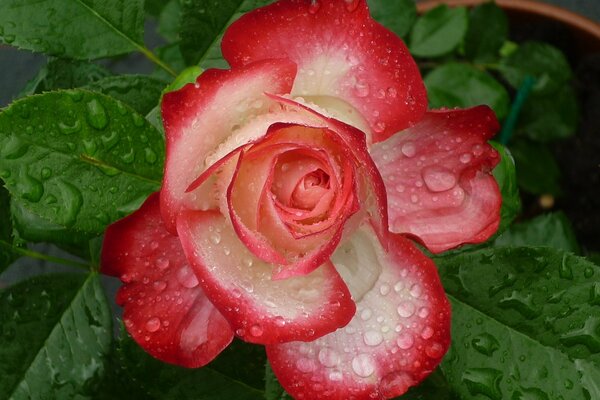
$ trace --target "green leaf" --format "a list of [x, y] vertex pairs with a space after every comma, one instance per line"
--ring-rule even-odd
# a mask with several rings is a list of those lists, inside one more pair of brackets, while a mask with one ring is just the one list
[[500, 158], [500, 163], [493, 169], [493, 174], [499, 186], [502, 195], [501, 220], [498, 232], [502, 232], [508, 228], [513, 221], [519, 214], [521, 210], [521, 201], [520, 194], [518, 189], [515, 162], [509, 150], [504, 146], [495, 142], [491, 142], [492, 146], [499, 152]]
[[461, 400], [450, 387], [440, 368], [438, 368], [421, 383], [417, 386], [412, 388], [405, 394], [397, 398], [397, 400]]
[[60, 92], [52, 92], [27, 98], [16, 102], [0, 114], [0, 176], [4, 177], [7, 189], [26, 209], [49, 222], [73, 230], [88, 238], [100, 235], [108, 224], [136, 210], [148, 195], [160, 187], [164, 156], [164, 138], [144, 118], [120, 102], [100, 94], [79, 90]]
[[515, 88], [519, 88], [527, 76], [531, 76], [537, 80], [533, 91], [547, 94], [555, 91], [564, 85], [572, 76], [571, 68], [564, 54], [558, 49], [546, 43], [536, 42], [527, 42], [520, 45], [519, 48], [506, 58], [502, 59], [499, 66], [499, 70], [507, 82]]
[[527, 136], [532, 139], [538, 141], [546, 142], [554, 140], [568, 138], [575, 134], [579, 123], [580, 111], [577, 97], [571, 85], [566, 84], [550, 95], [535, 95], [528, 98], [521, 112], [518, 123], [517, 130], [519, 134]]
[[496, 113], [499, 119], [504, 118], [508, 112], [510, 103], [509, 96], [505, 88], [488, 73], [466, 64], [450, 62], [434, 69], [424, 79], [428, 92], [430, 108], [450, 107], [458, 107], [465, 108], [483, 104], [490, 106]]
[[164, 8], [167, 4], [164, 0], [145, 0], [144, 3], [144, 8], [146, 13], [150, 16], [154, 17], [158, 17]]
[[68, 251], [85, 258], [87, 255], [87, 248], [88, 242], [87, 238], [76, 232], [70, 229], [47, 220], [32, 212], [26, 208], [24, 202], [14, 199], [11, 203], [10, 209], [14, 222], [14, 227], [17, 231], [20, 238], [28, 242], [47, 242], [55, 244]]
[[494, 243], [497, 246], [545, 246], [569, 252], [579, 253], [580, 249], [570, 222], [564, 213], [560, 212], [541, 215], [528, 221], [513, 225], [510, 229], [497, 238]]
[[511, 152], [514, 157], [516, 165], [518, 183], [521, 189], [529, 193], [537, 195], [548, 194], [557, 196], [562, 193], [560, 185], [560, 169], [555, 158], [549, 148], [542, 144], [534, 143], [524, 140], [514, 140], [511, 144], [510, 148]]
[[23, 49], [46, 53], [50, 55], [85, 60], [107, 57], [126, 53], [143, 48], [143, 25], [144, 19], [143, 0], [105, 0], [101, 1], [85, 0], [64, 1], [60, 0], [3, 0], [0, 4], [0, 25], [3, 29], [1, 42]]
[[99, 65], [90, 62], [51, 58], [48, 62], [28, 84], [18, 97], [23, 97], [34, 94], [61, 89], [70, 89], [87, 85], [94, 82], [111, 75], [110, 71]]
[[[174, 71], [179, 73], [187, 67], [179, 46], [179, 42], [175, 42], [167, 45], [156, 48], [155, 51], [158, 57], [174, 69]], [[158, 67], [152, 72], [152, 76], [160, 80], [169, 81], [173, 79], [173, 76], [163, 69]]]
[[208, 367], [234, 380], [245, 384], [259, 390], [263, 390], [265, 386], [265, 378], [263, 368], [266, 362], [266, 352], [264, 346], [247, 343], [240, 340], [235, 339], [225, 350], [223, 350], [216, 359], [211, 362]]
[[[196, 369], [187, 369], [167, 364], [153, 358], [144, 352], [132, 339], [127, 336], [121, 342], [119, 352], [121, 363], [122, 372], [128, 375], [132, 381], [137, 382], [151, 397], [162, 400], [196, 399], [209, 400], [234, 399], [239, 400], [264, 400], [264, 391], [248, 385], [212, 367], [212, 363], [204, 367]], [[238, 360], [238, 367], [243, 362]]]
[[181, 7], [180, 0], [170, 0], [162, 10], [159, 17], [158, 24], [158, 32], [166, 39], [170, 42], [177, 42], [180, 38], [179, 36], [181, 20]]
[[283, 388], [280, 384], [275, 375], [269, 363], [265, 363], [265, 400], [292, 400], [292, 398]]
[[599, 267], [580, 257], [549, 248], [494, 248], [450, 257], [441, 257], [436, 260], [446, 290], [451, 300], [453, 311], [452, 331], [453, 345], [441, 366], [450, 384], [463, 398], [510, 399], [600, 399], [600, 323], [599, 310], [600, 300]]
[[122, 75], [118, 76], [113, 76], [104, 78], [85, 86], [84, 89], [99, 92], [121, 101], [131, 107], [140, 114], [145, 115], [149, 113], [158, 103], [162, 91], [166, 85], [164, 81], [144, 75]]
[[503, 10], [493, 2], [488, 2], [475, 7], [471, 11], [469, 17], [469, 25], [465, 39], [465, 54], [467, 58], [480, 62], [488, 62], [494, 60], [498, 57], [500, 49], [508, 38], [508, 33], [509, 29], [508, 20]]
[[95, 382], [103, 375], [105, 358], [112, 340], [112, 322], [110, 310], [96, 274], [86, 277], [82, 275], [53, 275], [36, 277], [0, 292], [0, 318], [2, 325], [0, 339], [0, 397], [8, 399], [46, 399], [89, 398], [96, 389]]
[[11, 251], [13, 241], [12, 234], [13, 229], [12, 226], [12, 221], [10, 211], [10, 197], [8, 191], [3, 187], [3, 183], [0, 179], [0, 274], [12, 263], [17, 256], [13, 251]]
[[368, 0], [369, 8], [373, 18], [399, 36], [403, 38], [407, 36], [417, 17], [417, 11], [416, 6], [413, 0], [398, 0], [394, 1], [384, 0]]
[[411, 31], [409, 48], [413, 55], [419, 57], [438, 57], [449, 53], [456, 49], [462, 42], [467, 31], [468, 23], [468, 17], [466, 8], [462, 7], [450, 8], [446, 5], [441, 5], [434, 8], [418, 18]]
[[222, 58], [220, 47], [222, 35], [228, 26], [243, 14], [256, 8], [272, 3], [274, 0], [188, 0], [183, 2], [181, 29], [180, 35], [181, 39], [180, 48], [187, 65], [200, 65], [203, 69], [214, 68], [227, 68], [227, 64]]

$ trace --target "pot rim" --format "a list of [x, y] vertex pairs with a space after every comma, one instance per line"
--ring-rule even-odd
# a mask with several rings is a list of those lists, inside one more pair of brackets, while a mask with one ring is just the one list
[[[594, 21], [588, 18], [567, 9], [538, 1], [530, 0], [495, 0], [496, 4], [505, 9], [518, 12], [534, 14], [556, 20], [573, 27], [595, 37], [600, 40], [600, 23]], [[425, 12], [441, 4], [446, 4], [450, 6], [473, 6], [488, 2], [490, 0], [427, 0], [417, 3], [417, 8], [419, 13]]]

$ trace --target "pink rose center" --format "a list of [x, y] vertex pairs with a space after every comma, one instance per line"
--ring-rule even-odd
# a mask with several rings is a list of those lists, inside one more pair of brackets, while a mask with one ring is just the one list
[[330, 180], [329, 175], [320, 168], [305, 175], [296, 186], [292, 194], [291, 202], [291, 206], [307, 210], [312, 210], [318, 203], [321, 198], [326, 195], [330, 188]]

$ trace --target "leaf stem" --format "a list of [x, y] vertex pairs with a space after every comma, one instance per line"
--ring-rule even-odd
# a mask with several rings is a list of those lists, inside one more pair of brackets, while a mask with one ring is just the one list
[[530, 94], [535, 84], [535, 79], [534, 77], [527, 75], [518, 90], [508, 116], [507, 117], [501, 132], [499, 140], [503, 145], [507, 145], [513, 133], [523, 106]]
[[59, 257], [55, 257], [34, 251], [24, 248], [16, 247], [4, 241], [0, 241], [0, 247], [8, 248], [11, 252], [19, 254], [30, 258], [42, 260], [73, 267], [85, 269], [86, 271], [90, 269], [90, 265], [86, 264], [80, 262]]
[[168, 65], [155, 55], [154, 53], [144, 46], [140, 45], [138, 45], [138, 47], [139, 51], [145, 55], [149, 60], [161, 68], [174, 77], [177, 77], [177, 73]]

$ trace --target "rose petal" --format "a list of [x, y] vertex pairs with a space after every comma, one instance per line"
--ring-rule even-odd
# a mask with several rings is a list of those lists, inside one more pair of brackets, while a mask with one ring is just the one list
[[498, 153], [485, 141], [497, 132], [499, 125], [493, 112], [486, 105], [465, 110], [439, 111], [428, 112], [419, 124], [371, 148], [371, 154], [381, 173], [387, 190], [391, 231], [415, 235], [430, 251], [438, 253], [465, 243], [479, 243], [488, 239], [497, 229], [500, 219], [501, 196], [496, 182], [490, 172], [499, 161]]
[[158, 194], [153, 194], [136, 213], [110, 226], [106, 232], [102, 255], [102, 272], [120, 277], [124, 284], [118, 292], [117, 303], [124, 307], [124, 322], [129, 333], [148, 353], [163, 361], [187, 367], [199, 367], [205, 365], [218, 355], [233, 339], [233, 332], [225, 319], [206, 297], [198, 284], [198, 280], [186, 259], [177, 236], [171, 235], [166, 229], [160, 215]]
[[207, 295], [228, 320], [238, 336], [247, 341], [257, 343], [276, 343], [294, 340], [312, 340], [345, 325], [354, 315], [355, 307], [345, 284], [331, 264], [326, 264], [305, 276], [276, 281], [271, 280], [274, 266], [266, 263], [257, 258], [245, 247], [224, 217], [216, 212], [184, 211], [178, 219], [178, 229], [184, 250]]
[[298, 72], [292, 92], [331, 110], [343, 109], [334, 116], [351, 125], [357, 118], [350, 114], [354, 108], [367, 122], [374, 134], [374, 142], [380, 141], [418, 121], [426, 110], [427, 102], [425, 89], [418, 69], [402, 40], [369, 17], [366, 0], [331, 0], [307, 1], [283, 0], [244, 15], [227, 30], [223, 38], [222, 49], [225, 59], [234, 67], [276, 56], [286, 57], [298, 64]]
[[380, 399], [397, 397], [425, 378], [438, 365], [450, 345], [450, 309], [433, 262], [422, 254], [411, 242], [397, 234], [390, 239], [389, 253], [385, 253], [372, 229], [363, 228], [338, 250], [333, 258], [335, 264], [354, 291], [353, 295], [361, 297], [357, 302], [357, 313], [346, 327], [309, 343], [293, 342], [267, 346], [267, 353], [274, 372], [285, 389], [297, 399]]
[[259, 62], [231, 70], [208, 70], [201, 74], [195, 85], [190, 83], [178, 91], [165, 94], [162, 104], [162, 113], [167, 141], [167, 149], [165, 174], [161, 196], [161, 211], [168, 229], [174, 234], [176, 220], [187, 188], [207, 167], [206, 158], [231, 136], [250, 118], [267, 112], [275, 104], [264, 95], [264, 91], [282, 94], [289, 93], [296, 71], [296, 65], [286, 60], [262, 60]]

